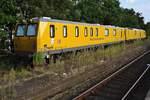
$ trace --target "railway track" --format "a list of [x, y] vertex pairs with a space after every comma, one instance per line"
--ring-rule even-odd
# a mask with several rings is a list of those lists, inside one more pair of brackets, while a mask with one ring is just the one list
[[126, 100], [127, 98], [139, 82], [144, 75], [146, 74], [149, 69], [150, 65], [147, 65], [146, 59], [149, 59], [150, 53], [150, 51], [148, 51], [128, 64], [111, 75], [102, 81], [81, 94], [73, 99], [74, 100]]

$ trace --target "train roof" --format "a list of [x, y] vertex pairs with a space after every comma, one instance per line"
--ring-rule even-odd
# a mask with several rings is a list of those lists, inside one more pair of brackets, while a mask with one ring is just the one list
[[[49, 17], [44, 17], [38, 18], [40, 17], [34, 17], [36, 18], [32, 18], [32, 21], [36, 22], [40, 21], [47, 22], [58, 22], [66, 24], [75, 24], [84, 25], [91, 26], [89, 25], [96, 26], [104, 26], [106, 28], [115, 28], [126, 29], [137, 30], [141, 30], [143, 29], [130, 28], [125, 27], [127, 28], [125, 28], [116, 26], [108, 25], [94, 24], [81, 22], [69, 21], [63, 20], [53, 19]], [[143, 31], [144, 31], [145, 30], [143, 30]]]
[[68, 24], [76, 24], [83, 25], [87, 25], [100, 26], [105, 26], [103, 25], [97, 24], [93, 24], [81, 22], [68, 21], [55, 19], [51, 19], [50, 17], [44, 17], [40, 18], [36, 17], [31, 19], [36, 22], [40, 21], [49, 22], [58, 22]]

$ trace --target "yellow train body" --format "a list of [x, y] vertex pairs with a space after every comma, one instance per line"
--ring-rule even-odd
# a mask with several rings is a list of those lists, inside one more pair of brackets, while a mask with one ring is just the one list
[[46, 52], [49, 54], [63, 53], [64, 52], [88, 48], [109, 44], [125, 41], [133, 40], [142, 39], [146, 38], [146, 34], [144, 30], [136, 29], [122, 28], [118, 27], [101, 25], [97, 24], [92, 24], [75, 22], [58, 20], [47, 18], [35, 18], [34, 20], [33, 18], [33, 23], [27, 24], [18, 24], [16, 28], [16, 34], [14, 40], [14, 49], [16, 53], [18, 52], [31, 53], [42, 52]]

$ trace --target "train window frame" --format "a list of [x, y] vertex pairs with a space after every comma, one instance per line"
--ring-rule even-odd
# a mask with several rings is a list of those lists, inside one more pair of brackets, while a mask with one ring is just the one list
[[79, 27], [77, 25], [75, 28], [75, 37], [79, 37]]
[[[15, 36], [18, 37], [22, 37], [26, 35], [26, 29], [27, 31], [26, 26], [27, 28], [26, 24], [18, 24], [16, 29]], [[20, 35], [16, 34], [18, 33], [18, 27], [22, 25], [23, 27], [24, 25], [25, 30], [24, 28], [24, 33]]]
[[109, 29], [106, 28], [104, 34], [105, 36], [109, 36]]
[[116, 29], [113, 29], [113, 36], [116, 36]]
[[133, 35], [137, 35], [137, 31], [135, 29], [135, 34]]
[[123, 34], [123, 30], [121, 28], [121, 33], [120, 37], [122, 38]]
[[93, 37], [93, 28], [91, 26], [90, 31], [90, 36]]
[[140, 35], [140, 39], [141, 38], [142, 32], [140, 30], [140, 34], [139, 32]]
[[[50, 35], [50, 37], [53, 38], [55, 37], [55, 25], [50, 25], [50, 29], [49, 27], [50, 31], [49, 29]], [[51, 29], [53, 28], [53, 33]]]
[[[38, 24], [34, 23], [29, 23], [31, 24], [27, 24], [26, 35], [26, 36], [33, 37], [37, 35], [38, 28]], [[35, 30], [35, 34], [31, 35], [28, 34], [28, 29], [30, 25], [36, 25]]]
[[68, 34], [68, 31], [67, 26], [63, 26], [63, 37], [66, 38]]
[[99, 35], [99, 30], [100, 29], [96, 28], [96, 34], [95, 34], [97, 38]]
[[88, 29], [89, 28], [85, 27], [84, 32], [84, 36], [87, 37], [88, 35]]

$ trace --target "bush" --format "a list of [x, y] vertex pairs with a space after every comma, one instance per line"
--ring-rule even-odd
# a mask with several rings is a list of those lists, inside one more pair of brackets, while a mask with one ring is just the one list
[[35, 53], [33, 56], [33, 63], [37, 65], [40, 65], [44, 63], [44, 58], [43, 53], [42, 53], [38, 52], [40, 53]]
[[5, 41], [7, 38], [7, 34], [4, 30], [0, 29], [0, 49], [4, 49], [6, 46]]

